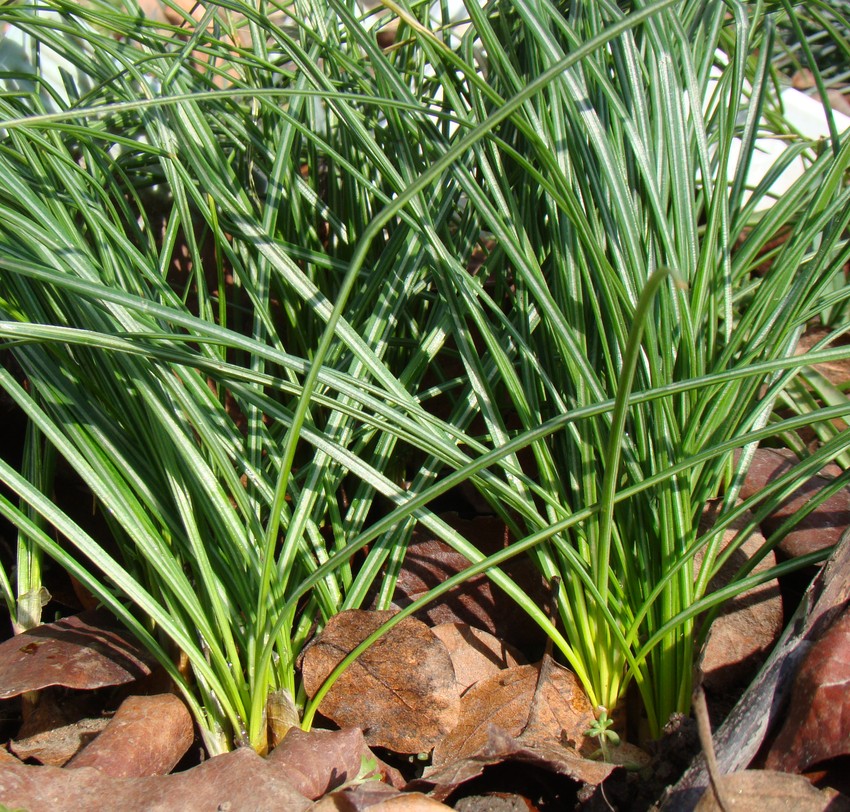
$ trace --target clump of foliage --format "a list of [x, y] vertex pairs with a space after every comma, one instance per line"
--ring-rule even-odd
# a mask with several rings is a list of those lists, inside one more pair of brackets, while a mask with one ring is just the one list
[[[616, 2], [561, 4], [532, 0], [467, 5], [470, 26], [447, 37], [439, 7], [386, 1], [381, 16], [340, 0], [298, 0], [292, 5], [216, 0], [179, 28], [150, 23], [135, 6], [52, 2], [50, 15], [26, 6], [3, 6], [0, 19], [26, 33], [35, 52], [57, 51], [66, 61], [61, 87], [6, 73], [17, 90], [0, 96], [0, 338], [26, 378], [0, 369], [0, 385], [30, 419], [22, 471], [0, 460], [0, 512], [19, 528], [18, 583], [2, 578], [10, 614], [34, 623], [40, 555], [53, 557], [128, 625], [170, 671], [195, 711], [211, 753], [238, 743], [266, 747], [266, 697], [285, 694], [310, 722], [295, 663], [317, 626], [375, 593], [378, 607], [388, 607], [412, 530], [419, 523], [446, 541], [524, 606], [582, 680], [593, 702], [612, 712], [632, 679], [640, 689], [653, 733], [689, 701], [695, 618], [735, 591], [767, 576], [741, 572], [735, 585], [709, 596], [707, 583], [736, 547], [719, 548], [722, 533], [754, 500], [736, 507], [737, 489], [755, 443], [848, 413], [846, 400], [814, 404], [781, 422], [771, 407], [809, 362], [793, 355], [801, 332], [818, 313], [847, 299], [831, 282], [849, 258], [848, 137], [815, 144], [795, 137], [768, 177], [748, 189], [748, 171], [762, 135], [788, 136], [771, 81], [777, 17], [758, 4], [656, 0], [624, 12]], [[428, 506], [463, 482], [477, 489], [513, 532], [510, 548], [487, 558]], [[110, 533], [100, 539], [51, 499], [57, 458], [88, 486]], [[498, 568], [507, 558], [528, 552], [557, 590], [555, 623]], [[805, 477], [848, 448], [847, 432], [836, 430], [761, 497], [754, 523]], [[789, 193], [773, 201], [770, 186], [798, 158], [806, 168]], [[698, 530], [705, 505], [723, 494], [719, 521], [708, 534]], [[828, 345], [845, 329], [838, 324], [814, 357], [822, 360], [849, 355]], [[397, 25], [393, 47], [379, 48], [375, 31]], [[175, 649], [189, 658], [191, 680], [173, 665]]]

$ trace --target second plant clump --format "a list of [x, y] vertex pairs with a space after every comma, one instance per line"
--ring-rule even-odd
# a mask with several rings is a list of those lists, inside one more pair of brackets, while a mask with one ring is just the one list
[[[286, 16], [274, 3], [212, 2], [180, 28], [147, 22], [131, 4], [94, 2], [1, 7], [0, 21], [23, 31], [23, 64], [44, 66], [48, 51], [67, 60], [53, 84], [10, 73], [0, 107], [0, 337], [6, 352], [0, 385], [29, 419], [21, 471], [0, 460], [0, 512], [19, 529], [17, 568], [1, 582], [10, 613], [22, 629], [39, 621], [41, 556], [56, 560], [131, 628], [169, 670], [193, 709], [212, 754], [237, 743], [266, 748], [266, 698], [288, 696], [306, 724], [315, 712], [299, 683], [296, 661], [318, 626], [369, 599], [388, 609], [412, 530], [420, 524], [467, 557], [472, 568], [427, 596], [434, 601], [460, 578], [484, 571], [544, 629], [595, 705], [613, 712], [631, 680], [637, 684], [653, 735], [689, 702], [697, 618], [737, 590], [777, 573], [741, 573], [731, 586], [709, 595], [706, 585], [748, 533], [721, 551], [722, 532], [750, 507], [756, 523], [803, 480], [848, 450], [848, 433], [829, 422], [850, 412], [843, 395], [777, 416], [810, 362], [850, 356], [832, 343], [846, 330], [850, 138], [811, 142], [791, 133], [778, 107], [772, 61], [778, 49], [777, 25], [795, 27], [791, 5], [655, 0], [626, 13], [618, 3], [470, 2], [468, 27], [445, 33], [439, 8], [387, 2], [379, 15], [339, 0], [297, 0]], [[819, 425], [821, 445], [758, 497], [737, 506], [737, 491], [755, 444]], [[472, 486], [507, 525], [513, 543], [488, 557], [429, 506], [457, 486]], [[71, 469], [90, 491], [108, 532], [96, 536], [78, 514], [52, 499], [56, 468]], [[555, 591], [553, 619], [498, 568], [511, 557], [528, 554]], [[747, 181], [760, 138], [788, 138], [789, 147], [755, 189]], [[803, 329], [826, 312], [832, 331], [808, 358], [794, 356]], [[776, 200], [770, 188], [784, 168], [799, 160], [805, 169], [789, 190]], [[705, 506], [721, 494], [725, 501], [713, 529], [699, 532]], [[381, 49], [374, 33], [393, 27], [393, 47]], [[173, 665], [177, 649], [190, 661], [191, 679]]]

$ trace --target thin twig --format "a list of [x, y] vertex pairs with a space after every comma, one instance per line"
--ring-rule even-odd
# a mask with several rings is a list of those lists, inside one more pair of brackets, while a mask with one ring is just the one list
[[710, 785], [719, 808], [723, 812], [731, 812], [731, 806], [721, 789], [720, 782], [721, 775], [717, 762], [714, 748], [709, 715], [700, 672], [694, 682], [692, 698], [692, 704], [697, 724], [698, 735], [703, 752], [708, 772]]

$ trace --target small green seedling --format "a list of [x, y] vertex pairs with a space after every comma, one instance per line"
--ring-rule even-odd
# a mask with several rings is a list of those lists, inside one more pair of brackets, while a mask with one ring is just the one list
[[359, 771], [356, 777], [349, 782], [348, 786], [355, 787], [360, 785], [369, 781], [381, 781], [381, 775], [377, 759], [373, 757], [361, 756], [361, 763]]
[[613, 721], [608, 715], [607, 709], [601, 706], [597, 710], [595, 721], [585, 733], [586, 736], [597, 738], [600, 748], [591, 755], [591, 758], [606, 761], [610, 761], [610, 755], [609, 746], [617, 747], [620, 743], [620, 736], [612, 729]]
[[367, 782], [376, 781], [381, 781], [382, 779], [378, 763], [376, 758], [361, 755], [361, 762], [359, 770], [356, 776], [337, 787], [333, 790], [336, 792], [355, 788]]

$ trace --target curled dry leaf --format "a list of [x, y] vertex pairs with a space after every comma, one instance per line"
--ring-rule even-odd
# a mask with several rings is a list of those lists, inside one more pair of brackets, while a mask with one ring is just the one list
[[[847, 812], [850, 808], [850, 803], [833, 790], [817, 790], [802, 776], [766, 770], [748, 770], [719, 777], [726, 812], [733, 810], [740, 812], [762, 812], [773, 809], [792, 809], [796, 812]], [[718, 804], [713, 792], [709, 787], [694, 808], [694, 812], [720, 812], [721, 808]]]
[[376, 759], [366, 743], [360, 729], [350, 728], [341, 731], [313, 730], [306, 732], [294, 727], [268, 758], [280, 767], [283, 775], [302, 795], [312, 799], [317, 799], [350, 782], [358, 776], [364, 759], [374, 759], [380, 777], [399, 787], [405, 782], [397, 771]]
[[459, 693], [463, 693], [474, 684], [507, 668], [523, 664], [525, 661], [521, 653], [489, 633], [462, 623], [447, 622], [436, 625], [431, 630], [446, 646], [452, 661]]
[[789, 710], [783, 726], [770, 749], [766, 761], [767, 768], [789, 772], [800, 772], [819, 762], [842, 755], [850, 754], [850, 610], [845, 609], [806, 654], [795, 677]]
[[583, 784], [597, 785], [604, 782], [618, 765], [583, 758], [574, 749], [555, 740], [527, 739], [523, 736], [513, 737], [494, 725], [489, 725], [486, 740], [474, 755], [450, 761], [445, 765], [427, 770], [423, 777], [408, 784], [409, 789], [428, 789], [431, 796], [439, 800], [445, 800], [461, 785], [481, 775], [485, 767], [508, 761], [516, 761], [536, 766]]
[[152, 673], [145, 656], [127, 635], [107, 625], [104, 615], [94, 612], [87, 612], [55, 622], [39, 626], [0, 643], [0, 698], [8, 698], [50, 686], [59, 685], [80, 690], [92, 689], [128, 683]]
[[103, 697], [94, 692], [69, 692], [59, 688], [47, 688], [37, 693], [35, 701], [22, 703], [23, 719], [15, 739], [9, 742], [10, 749], [22, 760], [30, 759], [52, 766], [62, 766], [101, 732], [107, 725], [109, 720], [102, 715]]
[[431, 766], [420, 780], [410, 783], [412, 788], [429, 786], [434, 797], [444, 800], [460, 785], [480, 775], [484, 767], [509, 760], [530, 763], [580, 782], [597, 785], [607, 778], [617, 766], [585, 758], [585, 754], [596, 749], [596, 743], [584, 735], [594, 721], [591, 705], [574, 674], [546, 657], [540, 664], [515, 666], [479, 682], [463, 695], [458, 725], [436, 745]]
[[507, 669], [476, 684], [461, 698], [459, 722], [434, 748], [432, 764], [437, 767], [459, 759], [473, 757], [485, 747], [489, 739], [491, 725], [514, 737], [525, 734], [526, 739], [547, 740], [568, 744], [578, 752], [593, 746], [584, 734], [594, 722], [592, 708], [574, 673], [550, 661], [544, 660], [542, 665], [522, 665]]
[[104, 731], [66, 764], [66, 768], [93, 767], [112, 777], [139, 777], [169, 774], [192, 744], [194, 737], [192, 718], [184, 703], [171, 693], [152, 696], [130, 696], [123, 702]]
[[[320, 704], [319, 711], [342, 727], [358, 727], [362, 729], [367, 742], [403, 753], [415, 753], [427, 751], [452, 728], [457, 718], [459, 700], [453, 667], [447, 649], [424, 623], [413, 618], [405, 618], [365, 651], [337, 680]], [[310, 697], [315, 696], [329, 674], [343, 658], [392, 616], [393, 612], [350, 610], [334, 616], [305, 654], [302, 669], [305, 690]]]

